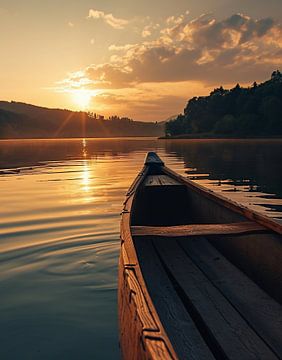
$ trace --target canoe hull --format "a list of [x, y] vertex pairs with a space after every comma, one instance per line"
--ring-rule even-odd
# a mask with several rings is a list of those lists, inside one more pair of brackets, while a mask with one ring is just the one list
[[[241, 343], [241, 334], [245, 333], [244, 340], [254, 343], [254, 354], [265, 354], [260, 358], [277, 359], [253, 331], [249, 324], [249, 319], [276, 352], [280, 353], [280, 347], [275, 343], [277, 336], [277, 321], [280, 308], [268, 295], [277, 301], [282, 300], [280, 287], [282, 275], [281, 270], [282, 247], [281, 242], [282, 226], [259, 214], [210, 191], [173, 172], [157, 159], [149, 157], [150, 162], [146, 164], [128, 191], [121, 220], [121, 249], [119, 263], [118, 303], [119, 311], [120, 345], [123, 359], [175, 359], [182, 358], [213, 359], [223, 343], [225, 353], [230, 355], [239, 354], [236, 358], [248, 358]], [[182, 264], [190, 267], [185, 273], [193, 272], [201, 279], [196, 283], [205, 283], [214, 295], [214, 304], [209, 297], [205, 298], [205, 291], [196, 296], [192, 287], [186, 288], [187, 279], [178, 268], [177, 256], [173, 256], [174, 250], [186, 260], [188, 252], [193, 252], [196, 245], [186, 249], [188, 243], [192, 244], [194, 234], [187, 234], [187, 228], [196, 227], [199, 233], [197, 238], [203, 245], [200, 252], [211, 267], [203, 281], [197, 255], [193, 261], [198, 264], [195, 268], [189, 254], [187, 262]], [[214, 314], [211, 321], [209, 314], [207, 321], [196, 314], [205, 312], [207, 302], [211, 307], [218, 303], [210, 314]], [[221, 318], [221, 303], [225, 306], [227, 315], [233, 319], [226, 321], [225, 317]], [[229, 327], [232, 320], [242, 328], [237, 335], [234, 327]], [[236, 292], [240, 287], [234, 279], [245, 288], [246, 296]], [[229, 336], [240, 340], [238, 347], [229, 341]], [[183, 231], [184, 227], [186, 232], [181, 234], [182, 239], [178, 241], [176, 231]], [[217, 338], [218, 331], [227, 328], [222, 337]], [[255, 227], [246, 233], [246, 223]], [[222, 285], [222, 274], [226, 274], [228, 280]], [[227, 292], [224, 298], [217, 287], [222, 286], [222, 292]], [[190, 306], [198, 295], [200, 302]], [[230, 308], [229, 296], [235, 305]], [[160, 230], [165, 232], [157, 241]], [[225, 256], [221, 262], [217, 263], [221, 256]], [[222, 262], [224, 271], [220, 272]], [[249, 352], [250, 358], [253, 358], [253, 353]], [[192, 309], [203, 306], [196, 311]], [[210, 336], [212, 330], [216, 335]], [[153, 229], [158, 232], [154, 236]], [[173, 243], [175, 247], [168, 248]], [[227, 230], [222, 233], [222, 228]]]

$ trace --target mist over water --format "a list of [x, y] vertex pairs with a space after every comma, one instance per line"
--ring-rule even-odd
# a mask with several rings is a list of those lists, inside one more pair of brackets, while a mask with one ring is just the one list
[[0, 141], [0, 326], [1, 340], [0, 359], [119, 359], [117, 304], [117, 278], [119, 247], [119, 220], [126, 191], [142, 166], [146, 151], [157, 151], [167, 165], [184, 176], [188, 176], [203, 185], [280, 221], [282, 217], [282, 140], [171, 140], [142, 139], [81, 139]]

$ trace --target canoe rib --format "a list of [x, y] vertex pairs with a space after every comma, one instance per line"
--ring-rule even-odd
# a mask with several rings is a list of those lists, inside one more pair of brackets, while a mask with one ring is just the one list
[[137, 236], [164, 236], [169, 237], [192, 236], [200, 236], [217, 235], [242, 234], [260, 231], [266, 231], [265, 227], [253, 222], [249, 222], [245, 221], [247, 222], [243, 222], [224, 224], [194, 224], [190, 225], [170, 226], [132, 226], [131, 229], [132, 235]]

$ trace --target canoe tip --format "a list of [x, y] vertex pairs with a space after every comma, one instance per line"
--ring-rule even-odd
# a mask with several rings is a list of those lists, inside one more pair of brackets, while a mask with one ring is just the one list
[[157, 154], [158, 153], [152, 152], [148, 152], [145, 158], [145, 165], [155, 165], [164, 166], [164, 163]]

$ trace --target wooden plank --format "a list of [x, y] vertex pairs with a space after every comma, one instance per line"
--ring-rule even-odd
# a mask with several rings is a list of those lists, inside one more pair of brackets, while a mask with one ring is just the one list
[[175, 291], [166, 274], [150, 241], [145, 241], [141, 238], [138, 238], [135, 243], [141, 269], [150, 296], [158, 314], [162, 324], [175, 351], [180, 359], [203, 360], [215, 359], [213, 355], [202, 338], [198, 330]]
[[136, 304], [132, 296], [132, 292], [129, 288], [128, 283], [124, 275], [124, 268], [123, 259], [120, 255], [119, 277], [118, 294], [119, 325], [119, 341], [121, 349], [122, 359], [137, 359], [147, 359], [145, 350], [140, 338], [142, 336], [143, 326], [139, 317], [136, 310]]
[[184, 239], [179, 240], [179, 243], [191, 258], [210, 280], [219, 290], [223, 294], [224, 294], [236, 309], [248, 322], [253, 328], [264, 340], [272, 350], [276, 353], [279, 358], [282, 358], [282, 333], [281, 329], [282, 319], [282, 306], [274, 300], [242, 272], [232, 264], [204, 238], [193, 238], [188, 241]]
[[227, 358], [231, 360], [246, 360], [265, 359], [269, 360], [278, 358], [255, 332], [246, 321], [234, 308], [229, 302], [192, 261], [178, 244], [176, 240], [172, 240], [164, 241], [160, 238], [154, 240], [155, 247], [167, 269], [168, 275], [175, 284], [179, 295], [204, 336], [206, 342], [210, 344], [210, 347], [216, 351], [219, 358]]
[[155, 152], [148, 152], [145, 159], [145, 165], [156, 165], [163, 166], [164, 164], [164, 163]]
[[124, 276], [127, 281], [129, 288], [131, 292], [131, 301], [133, 298], [136, 303], [136, 305], [137, 313], [140, 319], [143, 326], [143, 330], [157, 331], [159, 330], [149, 309], [141, 288], [139, 283], [135, 275], [134, 270], [135, 269], [125, 269], [124, 272]]
[[166, 175], [150, 175], [148, 176], [147, 176], [144, 182], [144, 186], [184, 186], [176, 180]]
[[148, 350], [151, 356], [151, 358], [156, 359], [174, 360], [175, 359], [169, 351], [165, 343], [162, 339], [155, 338], [151, 336], [143, 336], [143, 339], [144, 345]]
[[189, 225], [167, 226], [168, 227], [161, 226], [157, 227], [153, 226], [132, 226], [131, 231], [133, 236], [151, 236], [174, 237], [212, 235], [217, 235], [240, 234], [249, 233], [259, 231], [268, 231], [265, 227], [253, 222], [238, 222], [240, 223], [218, 224], [195, 224]]

